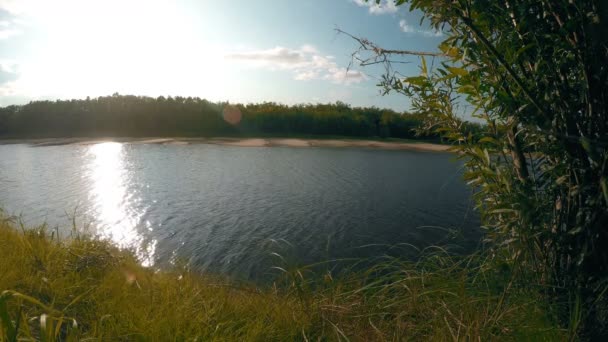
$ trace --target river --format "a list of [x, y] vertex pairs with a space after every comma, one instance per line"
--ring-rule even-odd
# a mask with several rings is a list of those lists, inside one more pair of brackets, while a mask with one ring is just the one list
[[197, 270], [223, 273], [246, 279], [263, 279], [277, 271], [272, 266], [284, 267], [340, 258], [366, 258], [383, 255], [411, 256], [416, 254], [414, 246], [420, 248], [431, 245], [456, 245], [454, 251], [474, 249], [479, 239], [479, 218], [473, 209], [470, 190], [461, 179], [462, 163], [447, 153], [345, 148], [241, 147], [205, 144], [177, 145], [137, 144], [107, 142], [98, 144], [33, 147], [24, 144], [0, 145], [0, 206], [9, 214], [20, 216], [26, 227], [46, 223], [49, 229], [59, 231], [62, 236], [69, 236], [74, 218], [78, 229], [111, 240], [120, 247], [133, 249], [143, 265], [158, 267], [185, 262]]

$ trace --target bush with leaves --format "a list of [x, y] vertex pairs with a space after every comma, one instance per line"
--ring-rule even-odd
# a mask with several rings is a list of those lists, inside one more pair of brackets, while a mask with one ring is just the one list
[[[520, 276], [537, 276], [536, 283], [543, 285], [549, 299], [562, 306], [558, 313], [560, 321], [579, 331], [583, 337], [592, 338], [608, 335], [608, 194], [608, 112], [608, 2], [601, 0], [397, 0], [398, 5], [408, 2], [410, 10], [421, 10], [428, 24], [447, 35], [437, 52], [421, 52], [384, 49], [366, 39], [353, 37], [360, 45], [359, 51], [352, 55], [364, 64], [383, 62], [387, 68], [381, 84], [387, 92], [396, 91], [411, 98], [413, 110], [426, 116], [425, 130], [435, 130], [457, 143], [456, 149], [467, 161], [466, 178], [476, 190], [477, 203], [487, 230], [487, 239], [495, 256], [509, 263]], [[395, 59], [413, 55], [421, 58], [421, 75], [405, 77], [391, 69]], [[473, 134], [459, 114], [463, 108], [484, 124], [484, 129]]]

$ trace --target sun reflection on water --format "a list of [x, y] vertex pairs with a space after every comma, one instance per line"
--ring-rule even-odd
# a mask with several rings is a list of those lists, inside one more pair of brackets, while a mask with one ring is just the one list
[[[90, 157], [87, 175], [91, 183], [90, 194], [93, 202], [94, 220], [97, 224], [97, 234], [101, 237], [112, 241], [121, 248], [129, 248], [134, 250], [141, 263], [145, 266], [152, 266], [154, 262], [154, 256], [156, 244], [156, 239], [146, 242], [143, 235], [139, 232], [138, 227], [140, 225], [143, 213], [137, 209], [137, 205], [140, 200], [136, 193], [129, 188], [130, 175], [125, 160], [124, 143], [107, 142], [89, 146], [88, 153]], [[147, 221], [147, 229], [151, 229]]]

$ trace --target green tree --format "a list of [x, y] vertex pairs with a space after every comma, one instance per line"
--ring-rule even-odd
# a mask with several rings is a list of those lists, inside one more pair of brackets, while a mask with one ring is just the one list
[[[398, 56], [416, 55], [421, 59], [420, 75], [408, 77], [387, 73], [382, 84], [386, 91], [395, 91], [411, 97], [414, 112], [425, 117], [425, 130], [433, 130], [457, 143], [456, 149], [467, 161], [466, 178], [476, 190], [476, 198], [495, 256], [513, 265], [517, 272], [537, 276], [552, 301], [563, 305], [558, 314], [563, 324], [577, 324], [582, 337], [596, 338], [608, 336], [608, 213], [608, 112], [608, 2], [603, 0], [458, 0], [448, 1], [426, 0], [397, 0], [398, 5], [408, 2], [410, 10], [422, 10], [429, 25], [447, 35], [437, 52], [416, 52], [384, 49], [365, 39], [354, 37], [360, 44], [364, 62], [393, 60]], [[465, 123], [457, 113], [467, 103], [472, 115], [485, 123], [483, 127]], [[436, 63], [427, 63], [431, 57]]]
[[421, 125], [422, 120], [407, 113], [399, 113], [387, 109], [351, 107], [345, 103], [325, 104], [312, 104], [289, 106], [270, 102], [257, 104], [237, 105], [243, 116], [242, 121], [234, 126], [223, 119], [222, 112], [227, 103], [212, 103], [201, 98], [167, 97], [154, 98], [128, 95], [120, 95], [116, 93], [110, 96], [79, 100], [36, 101], [25, 105], [0, 108], [0, 137], [67, 137], [90, 136], [243, 136], [266, 135], [286, 136], [295, 135], [337, 135], [357, 137], [377, 136], [388, 137], [409, 138], [413, 137], [413, 129]]

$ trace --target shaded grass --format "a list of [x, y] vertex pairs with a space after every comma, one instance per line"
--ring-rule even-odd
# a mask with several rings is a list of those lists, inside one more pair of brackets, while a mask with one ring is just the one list
[[78, 235], [62, 241], [42, 227], [35, 229], [16, 229], [14, 223], [0, 219], [0, 341], [15, 337], [48, 340], [92, 340], [225, 341], [344, 341], [459, 340], [552, 340], [564, 338], [565, 334], [554, 326], [536, 292], [512, 282], [508, 272], [498, 272], [479, 256], [452, 258], [440, 252], [427, 254], [416, 264], [389, 257], [361, 271], [346, 271], [339, 275], [310, 271], [315, 267], [281, 268], [282, 274], [272, 286], [260, 288], [250, 284], [237, 284], [219, 276], [197, 274], [183, 267], [161, 272], [140, 266], [130, 252], [119, 250], [108, 243]]

